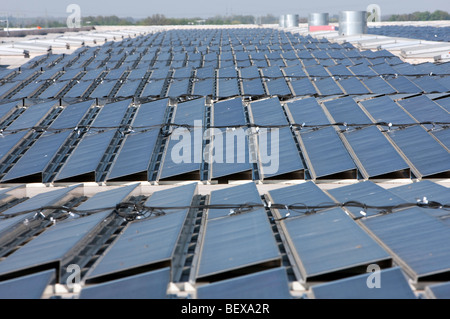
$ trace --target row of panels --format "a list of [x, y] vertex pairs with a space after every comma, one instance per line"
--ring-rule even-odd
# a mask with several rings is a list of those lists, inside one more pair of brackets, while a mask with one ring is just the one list
[[430, 41], [437, 41], [450, 42], [450, 27], [443, 27], [421, 26], [390, 26], [368, 27], [368, 33], [371, 34], [383, 35], [393, 37], [397, 37], [418, 39]]
[[[384, 207], [413, 203], [422, 198], [448, 205], [449, 189], [427, 180], [387, 189], [367, 181], [324, 191], [311, 182], [275, 189], [261, 195], [253, 182], [212, 191], [206, 196], [198, 193], [198, 185], [194, 183], [147, 193], [136, 183], [103, 191], [92, 192], [86, 197], [82, 186], [75, 185], [41, 193], [18, 202], [21, 186], [1, 190], [1, 203], [13, 203], [3, 209], [0, 224], [1, 257], [0, 266], [0, 295], [5, 297], [5, 287], [15, 287], [12, 291], [31, 294], [38, 299], [49, 284], [68, 282], [73, 266], [80, 269], [81, 298], [122, 298], [126, 297], [165, 298], [171, 293], [176, 296], [178, 292], [169, 289], [169, 282], [177, 284], [189, 282], [196, 288], [190, 297], [205, 298], [292, 298], [292, 281], [300, 282], [309, 292], [309, 296], [317, 298], [417, 298], [406, 278], [419, 290], [448, 278], [450, 267], [450, 253], [444, 243], [450, 240], [448, 210], [424, 207], [396, 209], [387, 214], [378, 209], [358, 210], [351, 205], [340, 208], [317, 209], [311, 212], [306, 208], [331, 202], [344, 203], [357, 201], [368, 206]], [[361, 280], [367, 280], [367, 267], [376, 265], [386, 286], [379, 290], [360, 285]], [[238, 205], [247, 203], [260, 204], [261, 208], [235, 213], [222, 205]], [[282, 207], [293, 204], [306, 207], [302, 210], [269, 209], [268, 202]], [[125, 211], [126, 207], [137, 207], [132, 203], [142, 203], [147, 211]], [[32, 274], [26, 286], [19, 283]], [[132, 205], [118, 207], [121, 201]], [[64, 211], [56, 207], [65, 205]], [[211, 208], [201, 209], [202, 204]]]
[[0, 122], [2, 137], [0, 148], [0, 170], [1, 182], [25, 182], [141, 180], [155, 181], [171, 179], [218, 180], [248, 179], [259, 180], [269, 179], [372, 178], [398, 177], [402, 178], [445, 177], [450, 171], [450, 131], [448, 127], [450, 120], [448, 97], [433, 100], [424, 95], [413, 95], [394, 101], [391, 97], [385, 96], [356, 100], [350, 97], [326, 99], [307, 98], [282, 102], [277, 97], [248, 102], [239, 97], [212, 103], [204, 98], [177, 103], [167, 98], [136, 105], [129, 99], [99, 106], [92, 100], [62, 106], [53, 101], [24, 106], [14, 102], [1, 105]]
[[[303, 69], [299, 66], [292, 66], [282, 69], [275, 67], [260, 69], [253, 67], [249, 67], [238, 70], [231, 68], [214, 69], [210, 68], [203, 68], [196, 71], [189, 69], [179, 69], [175, 72], [165, 69], [150, 71], [143, 69], [130, 70], [118, 69], [113, 71], [85, 72], [77, 72], [73, 79], [60, 79], [61, 73], [53, 79], [39, 81], [9, 82], [0, 87], [0, 99], [6, 101], [28, 98], [37, 99], [74, 99], [136, 97], [140, 98], [153, 97], [161, 97], [182, 98], [186, 96], [209, 96], [215, 99], [219, 99], [236, 96], [256, 97], [267, 96], [293, 97], [300, 96], [326, 96], [344, 94], [352, 95], [414, 93], [445, 93], [450, 91], [450, 76], [422, 76], [418, 77], [390, 75], [385, 76], [373, 75], [367, 77], [359, 75], [325, 75], [326, 69], [321, 67], [322, 71], [315, 69], [318, 73], [325, 72], [321, 75], [312, 75], [314, 71], [310, 69]], [[96, 76], [92, 81], [91, 76]], [[39, 75], [35, 73], [32, 77]]]

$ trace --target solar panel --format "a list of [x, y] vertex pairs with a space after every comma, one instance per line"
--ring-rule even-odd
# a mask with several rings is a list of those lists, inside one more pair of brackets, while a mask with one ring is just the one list
[[258, 133], [259, 165], [259, 170], [262, 177], [266, 178], [270, 178], [283, 175], [284, 174], [302, 171], [304, 167], [290, 129], [286, 127], [278, 130], [271, 130], [266, 134]]
[[316, 94], [318, 93], [315, 88], [312, 84], [309, 79], [305, 78], [303, 79], [295, 80], [291, 80], [290, 82], [292, 89], [293, 92], [295, 96], [312, 95]]
[[337, 82], [343, 87], [343, 88], [347, 94], [368, 94], [370, 93], [368, 89], [356, 78], [355, 77], [351, 77], [351, 78], [342, 79]]
[[[428, 180], [422, 180], [422, 181], [401, 186], [390, 188], [389, 191], [394, 194], [408, 202], [415, 202], [418, 200], [424, 200], [424, 196], [428, 200], [443, 203], [447, 202], [450, 197], [450, 189], [444, 186], [432, 182]], [[449, 214], [445, 211], [427, 208], [421, 208], [426, 211], [429, 215], [434, 216], [444, 222], [449, 223], [450, 221]]]
[[324, 78], [313, 82], [317, 88], [320, 93], [320, 95], [326, 95], [326, 96], [330, 95], [343, 94], [343, 92], [332, 78]]
[[218, 78], [217, 81], [217, 94], [219, 98], [221, 98], [232, 97], [240, 94], [238, 83], [236, 79], [230, 79]]
[[410, 81], [405, 77], [403, 76], [398, 76], [400, 77], [392, 78], [386, 78], [386, 81], [392, 86], [400, 93], [419, 93], [423, 92], [423, 90]]
[[167, 289], [170, 279], [170, 268], [167, 267], [162, 269], [148, 272], [111, 281], [95, 285], [87, 286], [82, 289], [80, 294], [79, 299], [163, 299], [167, 298]]
[[314, 286], [311, 288], [313, 298], [318, 299], [416, 299], [416, 297], [408, 283], [406, 278], [399, 267], [394, 267], [394, 268], [382, 270], [379, 273], [381, 284], [379, 288], [375, 286], [373, 288], [369, 287], [368, 282], [371, 282], [371, 276], [375, 275], [371, 273], [364, 274], [319, 285]]
[[46, 270], [38, 273], [20, 277], [18, 278], [0, 282], [0, 299], [40, 299], [48, 285], [54, 280], [55, 276], [55, 270]]
[[[68, 158], [55, 178], [55, 180], [62, 180], [82, 175], [95, 173], [96, 169], [109, 145], [112, 138], [116, 134], [116, 129], [112, 129], [104, 132], [97, 132], [91, 131], [86, 134], [75, 149]], [[130, 100], [123, 100], [123, 101], [107, 104], [103, 107], [91, 126], [93, 127], [110, 127], [120, 124], [130, 103]]]
[[257, 79], [247, 80], [242, 80], [242, 95], [259, 96], [264, 95], [265, 93], [261, 80], [258, 77]]
[[[338, 202], [343, 203], [353, 200], [358, 201], [367, 205], [371, 205], [376, 206], [382, 203], [387, 206], [393, 206], [405, 203], [405, 200], [395, 195], [377, 184], [370, 181], [364, 181], [355, 184], [327, 190], [328, 193], [335, 198]], [[356, 207], [345, 207], [351, 213], [353, 217], [361, 217], [360, 213], [361, 209]], [[376, 211], [369, 210], [365, 212], [368, 217], [377, 213]]]
[[375, 122], [383, 122], [397, 124], [405, 124], [413, 122], [412, 118], [405, 112], [391, 99], [387, 96], [384, 96], [360, 102], [360, 103], [370, 114], [374, 118]]
[[[174, 254], [181, 230], [185, 222], [189, 209], [167, 210], [164, 215], [133, 222], [128, 224], [120, 234], [118, 238], [110, 247], [98, 260], [93, 266], [87, 275], [87, 281], [99, 281], [100, 278], [114, 274], [119, 277], [129, 273], [133, 273], [133, 269], [142, 268], [149, 265], [166, 261], [169, 265]], [[171, 206], [190, 206], [193, 198], [197, 191], [197, 183], [190, 184], [155, 192], [145, 203], [146, 206], [154, 206], [158, 207]]]
[[[445, 110], [431, 100], [427, 97], [423, 95], [419, 96], [406, 99], [396, 102], [399, 104], [410, 114], [419, 122], [431, 122], [435, 121], [446, 122], [450, 122], [450, 114]], [[424, 126], [428, 129], [432, 128], [432, 124], [428, 124]]]
[[[168, 143], [167, 151], [165, 153], [162, 169], [160, 171], [160, 179], [188, 173], [199, 171], [202, 161], [202, 148], [203, 138], [198, 138], [203, 136], [203, 128], [194, 128], [191, 132], [187, 130], [178, 130], [179, 135], [172, 134]], [[205, 99], [203, 98], [177, 104], [175, 112], [175, 116], [172, 122], [177, 124], [198, 125], [203, 125], [203, 121], [205, 105]], [[182, 134], [185, 134], [190, 141], [183, 141]], [[202, 121], [197, 124], [196, 121]]]
[[[251, 170], [251, 165], [249, 161], [248, 144], [248, 138], [243, 129], [240, 130], [220, 129], [222, 135], [217, 135], [213, 138], [220, 140], [223, 145], [221, 162], [218, 160], [212, 162], [211, 174], [211, 178], [216, 178], [242, 172], [249, 171]], [[220, 102], [214, 103], [214, 115], [213, 122], [215, 126], [237, 126], [246, 124], [244, 109], [241, 97]], [[214, 140], [212, 146], [216, 147]], [[220, 158], [217, 154], [215, 158]]]
[[287, 299], [292, 298], [289, 292], [289, 288], [288, 281], [285, 269], [281, 267], [272, 269], [221, 281], [215, 282], [207, 285], [203, 285], [197, 288], [197, 299]]
[[[77, 185], [72, 187], [61, 189], [40, 194], [37, 195], [6, 210], [1, 213], [5, 216], [16, 214], [25, 211], [36, 209], [36, 210], [44, 206], [53, 205], [58, 203], [62, 200], [74, 189], [80, 185]], [[31, 213], [19, 215], [15, 217], [11, 217], [0, 221], [0, 233], [9, 231], [11, 226], [28, 218], [32, 217], [36, 213], [32, 212]]]
[[359, 167], [363, 175], [369, 178], [375, 177], [397, 172], [404, 174], [408, 174], [408, 170], [409, 166], [407, 164], [392, 145], [376, 127], [368, 127], [358, 130], [346, 132], [343, 135], [348, 142], [354, 155], [356, 160], [360, 163]]
[[426, 295], [428, 298], [437, 299], [450, 299], [450, 282], [443, 282], [445, 283], [441, 283], [427, 286], [425, 291]]
[[449, 89], [433, 79], [432, 77], [428, 76], [425, 76], [421, 77], [409, 77], [410, 82], [411, 81], [417, 86], [422, 89], [423, 92], [427, 93], [446, 92], [450, 91]]
[[447, 150], [440, 145], [436, 140], [421, 127], [416, 126], [414, 127], [409, 127], [402, 130], [392, 131], [388, 133], [390, 137], [406, 156], [415, 168], [414, 174], [417, 174], [422, 177], [435, 175], [436, 174], [447, 172], [450, 170], [450, 155]]
[[[159, 125], [165, 122], [165, 116], [168, 100], [164, 99], [153, 102], [145, 103], [140, 106], [134, 119], [132, 125], [137, 131], [137, 132], [126, 135], [116, 159], [111, 168], [107, 179], [110, 180], [141, 173], [146, 173], [149, 167], [151, 158], [159, 135], [160, 129]], [[149, 128], [150, 130], [146, 132], [139, 132], [141, 126], [141, 129]], [[132, 161], [133, 165], [129, 165]]]
[[46, 102], [29, 106], [12, 124], [7, 127], [8, 130], [13, 131], [17, 130], [19, 131], [13, 134], [9, 134], [3, 137], [0, 147], [0, 159], [4, 158], [5, 155], [9, 153], [16, 144], [24, 137], [29, 133], [26, 129], [36, 126], [47, 116], [55, 104], [56, 104], [54, 100], [49, 102]]
[[252, 122], [259, 125], [285, 125], [288, 123], [285, 116], [281, 105], [278, 98], [274, 97], [275, 98], [271, 98], [257, 101], [250, 104], [251, 111], [252, 117]]
[[[10, 255], [4, 261], [0, 262], [0, 275], [5, 275], [27, 269], [43, 265], [50, 265], [51, 263], [58, 262], [60, 267], [60, 263], [75, 249], [77, 244], [82, 244], [82, 239], [92, 233], [99, 230], [98, 226], [111, 212], [111, 210], [106, 210], [82, 218], [70, 219], [58, 223], [54, 226], [49, 228], [43, 233]], [[114, 205], [124, 199], [138, 184], [122, 187], [108, 191], [99, 193], [77, 207], [78, 210], [92, 210], [104, 207], [106, 201], [110, 205]], [[62, 190], [65, 192], [74, 188], [70, 188]], [[50, 241], [53, 245], [47, 245]]]
[[268, 264], [269, 268], [271, 265], [280, 266], [280, 255], [267, 218], [263, 210], [260, 209], [255, 211], [235, 216], [227, 216], [223, 218], [216, 218], [207, 221], [205, 231], [197, 276], [197, 280], [208, 277], [223, 273], [231, 273], [236, 270], [249, 267]]
[[[2, 179], [3, 181], [12, 180], [21, 177], [37, 174], [42, 174], [47, 166], [53, 158], [60, 147], [71, 133], [71, 130], [58, 133], [44, 133], [15, 164]], [[92, 105], [92, 100], [79, 103], [73, 104], [67, 106], [49, 128], [57, 130], [72, 127], [76, 127], [84, 115]], [[42, 181], [42, 175], [38, 178]]]
[[16, 101], [17, 102], [13, 102], [2, 104], [0, 104], [0, 125], [2, 125], [2, 120], [6, 120], [7, 116], [8, 116], [17, 108], [18, 102]]
[[415, 281], [420, 280], [426, 280], [426, 277], [446, 273], [450, 270], [450, 255], [446, 246], [441, 244], [450, 240], [450, 234], [448, 231], [448, 226], [437, 219], [427, 214], [419, 208], [410, 208], [402, 211], [373, 218], [365, 219], [362, 221], [367, 229], [373, 233], [392, 253], [405, 270]]

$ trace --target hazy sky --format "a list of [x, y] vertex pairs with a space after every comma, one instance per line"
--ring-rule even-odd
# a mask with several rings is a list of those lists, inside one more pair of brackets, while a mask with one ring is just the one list
[[26, 17], [45, 16], [65, 17], [69, 15], [66, 11], [67, 5], [74, 3], [80, 6], [82, 16], [95, 15], [116, 15], [120, 17], [127, 17], [142, 18], [157, 13], [163, 14], [169, 17], [210, 17], [215, 15], [238, 14], [264, 15], [270, 13], [277, 16], [283, 14], [298, 14], [305, 17], [312, 12], [327, 12], [331, 15], [343, 10], [365, 10], [368, 4], [374, 3], [380, 6], [382, 14], [409, 13], [416, 11], [433, 11], [438, 9], [450, 12], [450, 0], [326, 0], [312, 1], [290, 0], [179, 0], [64, 0], [0, 0], [0, 16], [7, 12], [13, 15], [21, 15]]

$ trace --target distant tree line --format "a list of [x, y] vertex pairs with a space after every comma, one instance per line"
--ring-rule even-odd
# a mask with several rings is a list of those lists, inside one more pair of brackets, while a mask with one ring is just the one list
[[[142, 19], [136, 19], [129, 17], [123, 18], [115, 15], [107, 16], [88, 16], [82, 17], [82, 26], [109, 25], [139, 25], [143, 26], [148, 25], [195, 25], [199, 24], [212, 25], [258, 24], [278, 24], [280, 18], [272, 14], [268, 14], [264, 16], [242, 15], [219, 15], [204, 19], [198, 17], [188, 18], [169, 18], [162, 14], [154, 14]], [[450, 20], [450, 15], [447, 11], [437, 10], [432, 13], [428, 11], [422, 12], [415, 12], [408, 14], [396, 14], [382, 17], [382, 21], [419, 21], [442, 20]], [[66, 18], [42, 17], [18, 19], [11, 15], [9, 22], [9, 27], [34, 27], [38, 26], [45, 27], [62, 27], [66, 26]], [[338, 15], [332, 15], [329, 22], [338, 22]], [[300, 16], [300, 23], [307, 23], [307, 18]]]
[[410, 14], [400, 14], [392, 15], [388, 17], [387, 21], [422, 21], [443, 20], [450, 20], [450, 15], [447, 11], [437, 10], [431, 13], [429, 11], [421, 12], [414, 12]]

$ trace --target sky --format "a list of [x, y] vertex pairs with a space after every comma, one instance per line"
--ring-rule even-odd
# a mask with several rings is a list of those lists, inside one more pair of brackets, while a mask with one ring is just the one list
[[153, 14], [163, 14], [167, 17], [179, 18], [186, 17], [194, 17], [207, 18], [217, 15], [248, 14], [256, 16], [261, 16], [269, 13], [278, 16], [284, 14], [297, 14], [301, 17], [307, 17], [310, 12], [327, 12], [332, 15], [344, 10], [365, 10], [369, 4], [376, 4], [380, 6], [382, 15], [392, 14], [411, 13], [415, 11], [427, 11], [442, 10], [450, 12], [450, 0], [328, 0], [312, 1], [290, 0], [166, 0], [31, 0], [0, 0], [0, 16], [3, 16], [6, 12], [12, 15], [26, 17], [46, 16], [53, 17], [67, 17], [66, 9], [69, 4], [79, 4], [82, 16], [97, 15], [116, 15], [120, 17], [132, 17], [138, 19], [144, 18]]

